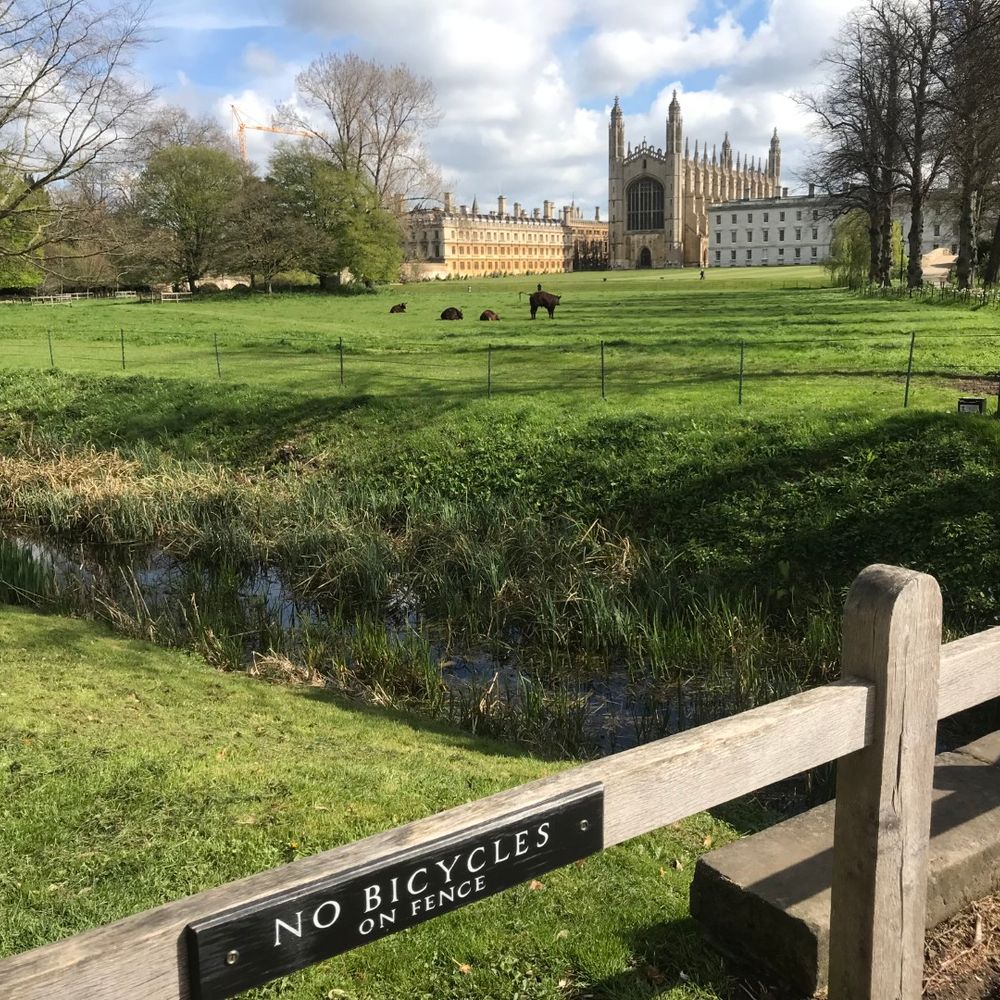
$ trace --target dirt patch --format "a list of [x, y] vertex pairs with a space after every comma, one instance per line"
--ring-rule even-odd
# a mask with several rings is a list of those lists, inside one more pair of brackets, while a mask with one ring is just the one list
[[1000, 894], [978, 901], [929, 934], [925, 945], [924, 1000], [1000, 1000]]
[[942, 384], [946, 387], [955, 389], [960, 395], [969, 396], [980, 396], [988, 399], [997, 397], [998, 383], [996, 378], [991, 379], [970, 377], [966, 378], [949, 380]]

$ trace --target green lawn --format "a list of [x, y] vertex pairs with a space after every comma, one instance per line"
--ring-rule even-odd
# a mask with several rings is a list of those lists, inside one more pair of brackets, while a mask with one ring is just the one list
[[[0, 955], [14, 954], [161, 903], [317, 852], [537, 777], [555, 768], [512, 749], [403, 717], [349, 708], [313, 687], [283, 687], [211, 670], [194, 657], [116, 638], [82, 622], [5, 609], [0, 621]], [[730, 981], [687, 915], [687, 889], [696, 855], [737, 835], [730, 825], [703, 815], [542, 878], [542, 888], [523, 886], [297, 974], [252, 995], [294, 998], [561, 998], [589, 995], [612, 998], [710, 998], [729, 995]]]
[[[543, 276], [543, 285], [564, 295], [555, 320], [529, 320], [526, 296], [537, 279], [530, 277], [423, 283], [391, 287], [371, 296], [333, 297], [307, 294], [231, 299], [225, 296], [190, 302], [149, 305], [120, 300], [77, 301], [70, 305], [6, 306], [0, 314], [0, 335], [5, 367], [42, 368], [121, 375], [124, 338], [125, 373], [256, 384], [321, 396], [407, 399], [421, 410], [476, 405], [488, 395], [549, 396], [578, 404], [601, 396], [601, 341], [605, 342], [605, 393], [611, 405], [638, 402], [662, 412], [712, 412], [735, 405], [742, 341], [746, 381], [743, 406], [747, 412], [788, 412], [804, 405], [900, 407], [911, 333], [917, 336], [911, 406], [952, 409], [959, 389], [955, 377], [995, 372], [1000, 362], [1000, 310], [863, 298], [826, 286], [826, 272], [817, 267], [709, 271], [704, 282], [694, 270]], [[467, 316], [460, 324], [438, 320], [442, 308], [457, 304]], [[491, 307], [503, 317], [499, 324], [479, 323], [478, 314]], [[408, 301], [408, 313], [390, 317], [388, 307], [396, 301]], [[340, 341], [343, 345], [344, 385], [340, 384]]]

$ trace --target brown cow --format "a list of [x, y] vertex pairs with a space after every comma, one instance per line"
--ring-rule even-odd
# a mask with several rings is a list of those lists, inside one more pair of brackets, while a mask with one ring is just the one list
[[531, 316], [533, 320], [536, 318], [536, 313], [539, 307], [545, 308], [548, 312], [550, 319], [554, 318], [554, 311], [556, 306], [560, 303], [561, 297], [544, 291], [536, 291], [530, 295], [529, 299]]
[[389, 310], [390, 314], [396, 314], [405, 313], [406, 309], [406, 303], [402, 302], [394, 305]]
[[447, 307], [441, 314], [441, 320], [460, 320], [464, 319], [463, 313], [460, 309], [453, 307]]
[[480, 321], [499, 321], [500, 319], [498, 314], [491, 310], [488, 309], [483, 311], [480, 317]]

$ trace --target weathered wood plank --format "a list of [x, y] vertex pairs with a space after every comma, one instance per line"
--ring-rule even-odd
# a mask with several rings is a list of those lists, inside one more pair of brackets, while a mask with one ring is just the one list
[[601, 781], [605, 790], [605, 848], [864, 747], [869, 738], [874, 700], [872, 684], [856, 680], [845, 680], [597, 761], [417, 821], [375, 836], [193, 896], [12, 958], [0, 964], [0, 995], [26, 1000], [46, 1000], [61, 995], [97, 1000], [137, 996], [149, 1000], [188, 1000], [184, 927], [190, 922], [324, 876], [348, 871], [382, 857], [447, 835], [498, 814], [528, 810], [553, 797]]
[[922, 983], [927, 871], [941, 639], [942, 604], [938, 584], [932, 577], [895, 567], [876, 565], [863, 570], [852, 586], [844, 613], [842, 667], [845, 676], [858, 676], [873, 681], [878, 692], [872, 744], [838, 761], [831, 905], [829, 1000], [919, 1000]]
[[994, 698], [1000, 697], [1000, 626], [954, 641], [943, 646], [941, 652], [938, 718], [944, 718]]

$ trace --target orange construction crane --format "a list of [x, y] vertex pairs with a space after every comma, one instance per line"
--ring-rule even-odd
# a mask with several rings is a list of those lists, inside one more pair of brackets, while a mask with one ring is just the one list
[[246, 128], [273, 133], [292, 135], [309, 138], [320, 138], [316, 132], [291, 129], [281, 127], [260, 125], [247, 122], [243, 115], [235, 105], [230, 105], [236, 126], [239, 148], [241, 157], [245, 162], [247, 158], [246, 139]]

